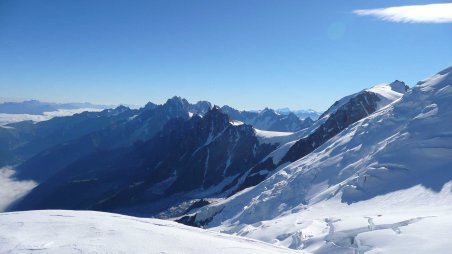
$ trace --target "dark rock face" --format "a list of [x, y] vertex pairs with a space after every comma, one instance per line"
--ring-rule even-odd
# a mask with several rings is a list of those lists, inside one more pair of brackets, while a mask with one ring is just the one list
[[396, 80], [390, 84], [389, 85], [393, 91], [404, 94], [405, 93], [409, 90], [409, 86], [408, 86], [402, 81]]
[[301, 158], [315, 150], [318, 147], [353, 123], [371, 114], [377, 110], [377, 103], [380, 99], [375, 93], [369, 92], [363, 92], [352, 98], [345, 104], [330, 115], [328, 119], [312, 133], [308, 136], [296, 142], [290, 149], [280, 162], [280, 164], [287, 162], [292, 162]]
[[136, 143], [132, 146], [108, 151], [101, 151], [78, 160], [60, 171], [37, 187], [18, 204], [10, 209], [18, 210], [58, 208], [63, 209], [91, 209], [108, 211], [113, 209], [142, 204], [150, 204], [160, 198], [167, 197], [173, 194], [196, 190], [200, 191], [209, 189], [225, 181], [232, 180], [260, 161], [273, 150], [275, 146], [259, 143], [251, 126], [245, 125], [235, 126], [229, 123], [229, 118], [214, 106], [203, 118], [195, 115], [189, 120], [178, 118], [170, 120], [161, 131], [148, 141]]
[[266, 108], [260, 112], [243, 111], [239, 111], [235, 109], [228, 106], [223, 106], [222, 111], [229, 115], [231, 119], [243, 122], [252, 126], [258, 129], [270, 131], [290, 132], [294, 132], [308, 127], [312, 125], [313, 123], [312, 119], [308, 118], [301, 121], [296, 115], [292, 113], [282, 114], [276, 113], [274, 110]]

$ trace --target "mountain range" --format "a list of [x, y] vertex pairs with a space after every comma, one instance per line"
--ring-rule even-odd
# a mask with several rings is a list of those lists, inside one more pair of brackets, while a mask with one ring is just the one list
[[[71, 129], [63, 131], [74, 133], [71, 138], [50, 138], [56, 143], [37, 149], [34, 144], [44, 144], [40, 139], [26, 143], [15, 150], [26, 156], [35, 153], [17, 167], [15, 177], [19, 179], [36, 181], [40, 184], [20, 201], [12, 206], [11, 210], [56, 209], [87, 209], [105, 211], [119, 211], [127, 214], [169, 217], [183, 214], [194, 207], [231, 195], [241, 190], [259, 183], [272, 174], [278, 166], [298, 159], [309, 153], [348, 126], [402, 96], [409, 87], [398, 81], [390, 84], [377, 86], [346, 97], [337, 102], [315, 122], [309, 118], [301, 120], [293, 114], [284, 115], [267, 108], [259, 112], [239, 111], [227, 106], [220, 108], [203, 101], [193, 104], [180, 97], [173, 97], [160, 106], [149, 102], [143, 109], [134, 110], [121, 106], [113, 110], [105, 110], [83, 124], [93, 126], [91, 119], [107, 124], [86, 132]], [[60, 118], [37, 124], [39, 126], [45, 123], [51, 125]], [[69, 129], [75, 126], [64, 120]], [[282, 127], [285, 132], [274, 132]], [[295, 132], [287, 132], [289, 126]], [[37, 138], [43, 136], [38, 130]], [[275, 153], [282, 158], [275, 158]], [[86, 113], [88, 117], [94, 113]], [[106, 118], [99, 117], [101, 113]]]
[[[161, 105], [150, 103], [139, 109], [132, 109], [122, 106], [97, 112], [87, 112], [37, 123], [21, 122], [0, 127], [1, 161], [4, 165], [16, 163], [15, 180], [34, 180], [38, 185], [8, 207], [8, 211], [52, 209], [91, 210], [173, 220], [188, 225], [262, 241], [280, 247], [282, 252], [290, 249], [313, 253], [363, 253], [369, 251], [389, 253], [402, 253], [407, 251], [442, 252], [447, 244], [440, 245], [434, 239], [444, 241], [450, 227], [452, 175], [450, 168], [452, 164], [452, 66], [410, 88], [401, 81], [376, 85], [345, 97], [337, 101], [318, 117], [303, 117], [287, 110], [241, 111], [228, 106], [218, 107], [204, 100], [193, 104], [180, 97], [173, 97]], [[31, 212], [35, 216], [59, 224], [45, 213]], [[23, 220], [18, 213], [9, 215], [12, 221]], [[162, 227], [176, 227], [162, 221]], [[70, 212], [61, 216], [75, 216]], [[99, 218], [96, 212], [90, 215]], [[435, 230], [425, 231], [430, 226]]]

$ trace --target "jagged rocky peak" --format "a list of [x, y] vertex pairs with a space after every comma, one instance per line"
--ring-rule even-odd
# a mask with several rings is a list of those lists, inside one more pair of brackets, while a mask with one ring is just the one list
[[201, 115], [205, 115], [212, 107], [212, 105], [210, 102], [206, 101], [199, 101], [190, 106], [190, 111], [195, 114]]
[[406, 85], [403, 81], [395, 80], [395, 81], [389, 84], [389, 85], [393, 91], [404, 94], [405, 93], [409, 90], [409, 86]]
[[228, 115], [224, 113], [223, 112], [219, 106], [215, 105], [205, 114], [204, 118], [208, 124], [210, 124], [212, 130], [222, 130], [228, 125], [229, 125], [230, 120]]
[[127, 107], [123, 105], [119, 105], [119, 106], [113, 109], [108, 109], [106, 110], [108, 114], [113, 116], [121, 114], [125, 112], [130, 111], [130, 108]]
[[168, 99], [164, 105], [168, 106], [175, 107], [183, 109], [187, 107], [189, 104], [187, 100], [183, 98], [178, 96], [171, 97], [173, 98]]
[[239, 111], [238, 110], [233, 108], [228, 105], [225, 105], [220, 108], [224, 111], [229, 110]]
[[157, 106], [155, 103], [149, 102], [144, 106], [145, 111], [146, 110], [151, 110], [156, 108]]
[[314, 122], [314, 120], [313, 120], [309, 117], [306, 118], [302, 120], [307, 124], [312, 125]]
[[184, 98], [177, 96], [171, 97], [173, 98], [168, 99], [164, 106], [177, 109], [186, 111], [194, 115], [199, 115], [203, 116], [205, 114], [211, 109], [212, 105], [210, 102], [206, 101], [199, 101], [194, 104], [192, 104], [189, 102]]
[[306, 128], [309, 122], [304, 123], [300, 118], [291, 112], [287, 114], [282, 114], [272, 109], [266, 107], [265, 109], [258, 111], [240, 111], [226, 105], [222, 107], [223, 112], [227, 113], [232, 120], [239, 121], [251, 125], [257, 129], [270, 131], [291, 132], [297, 131]]
[[260, 113], [262, 115], [275, 115], [277, 114], [274, 110], [267, 107], [263, 109]]
[[296, 119], [300, 119], [293, 113], [291, 112], [286, 116], [290, 119], [293, 119], [295, 122]]

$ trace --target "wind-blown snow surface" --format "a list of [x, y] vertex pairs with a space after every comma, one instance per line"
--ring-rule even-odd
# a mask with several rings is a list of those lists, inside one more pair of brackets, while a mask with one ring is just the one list
[[368, 117], [352, 125], [307, 156], [285, 167], [259, 185], [241, 192], [220, 203], [201, 209], [195, 219], [199, 222], [208, 222], [207, 226], [214, 229], [257, 239], [296, 249], [304, 249], [313, 253], [341, 252], [398, 253], [444, 253], [452, 249], [452, 244], [448, 239], [452, 233], [452, 80], [451, 67], [420, 83], [399, 100]]
[[174, 222], [154, 219], [146, 219], [99, 212], [83, 211], [45, 210], [47, 211], [36, 211], [5, 213], [0, 213], [0, 253], [56, 253], [60, 254], [69, 253], [182, 253], [186, 254], [213, 253], [219, 254], [224, 253], [232, 254], [253, 253], [259, 254], [284, 253], [295, 253], [294, 251], [277, 247], [254, 240], [219, 233], [185, 226]]

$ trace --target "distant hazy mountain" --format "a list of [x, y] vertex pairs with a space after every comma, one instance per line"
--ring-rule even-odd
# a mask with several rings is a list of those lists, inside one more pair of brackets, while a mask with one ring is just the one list
[[62, 109], [82, 109], [80, 108], [103, 109], [110, 108], [113, 106], [103, 105], [98, 105], [85, 102], [86, 103], [55, 103], [43, 102], [36, 100], [27, 100], [29, 101], [17, 102], [8, 102], [0, 103], [0, 113], [11, 114], [20, 114], [41, 115], [45, 112], [49, 112], [56, 111]]
[[295, 114], [298, 117], [303, 120], [307, 118], [311, 118], [313, 120], [317, 120], [320, 116], [321, 114], [322, 113], [311, 109], [303, 110], [292, 110], [286, 107], [286, 108], [275, 109], [276, 112], [282, 114], [287, 115], [291, 113]]
[[[125, 107], [117, 107], [119, 108], [105, 110], [98, 112], [84, 112], [70, 116], [60, 117], [56, 117], [46, 121], [37, 122], [27, 121], [9, 124], [4, 126], [0, 126], [0, 166], [11, 164], [16, 164], [32, 157], [38, 153], [57, 145], [62, 145], [72, 140], [77, 139], [90, 133], [118, 124], [127, 120], [137, 112], [133, 110], [125, 110]], [[72, 151], [75, 153], [83, 153], [83, 151]]]
[[294, 132], [311, 126], [314, 121], [309, 117], [303, 120], [299, 118], [294, 114], [290, 112], [287, 114], [281, 114], [271, 109], [266, 108], [260, 111], [240, 111], [230, 107], [226, 105], [222, 107], [222, 111], [229, 115], [231, 119], [245, 123], [253, 126], [258, 129], [263, 130], [271, 131], [288, 132]]

